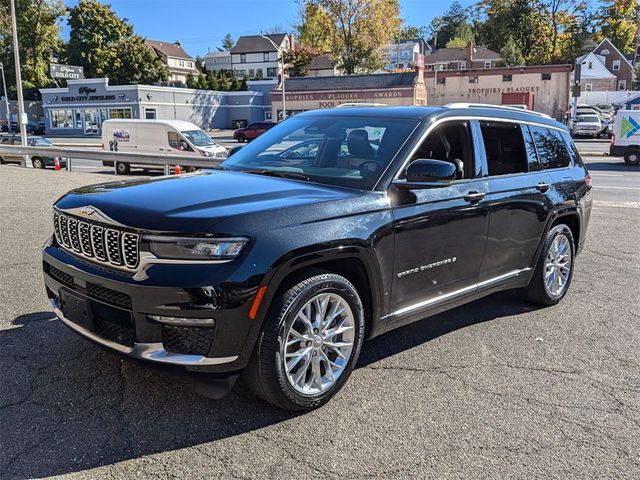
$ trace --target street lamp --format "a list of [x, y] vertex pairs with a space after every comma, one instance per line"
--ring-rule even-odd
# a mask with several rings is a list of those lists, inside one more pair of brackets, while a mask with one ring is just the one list
[[285, 75], [285, 68], [284, 55], [282, 51], [283, 49], [274, 42], [268, 37], [264, 35], [260, 36], [265, 39], [271, 43], [271, 44], [276, 50], [279, 56], [279, 59], [281, 63], [282, 81], [282, 120], [285, 120], [287, 116], [286, 105]]
[[7, 93], [5, 76], [4, 67], [2, 62], [0, 62], [0, 70], [2, 70], [2, 79], [4, 94], [4, 100], [6, 112], [7, 128], [9, 132], [10, 129], [10, 118], [9, 105]]

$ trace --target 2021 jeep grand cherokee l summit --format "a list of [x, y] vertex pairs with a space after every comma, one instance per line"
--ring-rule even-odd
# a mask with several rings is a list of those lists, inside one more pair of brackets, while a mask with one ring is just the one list
[[352, 108], [307, 112], [286, 120], [229, 158], [219, 168], [186, 175], [100, 184], [74, 190], [55, 202], [53, 218], [55, 234], [43, 249], [46, 290], [57, 316], [77, 333], [112, 350], [148, 363], [194, 372], [228, 389], [241, 371], [252, 390], [275, 405], [291, 410], [311, 409], [328, 401], [345, 383], [357, 361], [364, 339], [500, 290], [519, 288], [529, 300], [550, 306], [563, 299], [571, 282], [575, 258], [584, 242], [591, 204], [590, 178], [564, 126], [541, 115], [501, 108], [471, 106]]

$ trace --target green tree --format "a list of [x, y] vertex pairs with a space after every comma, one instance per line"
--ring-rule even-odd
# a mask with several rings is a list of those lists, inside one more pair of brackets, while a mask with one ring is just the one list
[[468, 45], [468, 41], [463, 38], [459, 37], [454, 37], [446, 44], [446, 48], [464, 48]]
[[287, 72], [292, 77], [300, 77], [308, 75], [309, 68], [314, 58], [318, 56], [318, 52], [314, 49], [302, 45], [294, 50], [285, 52], [284, 57], [284, 61], [287, 65]]
[[598, 19], [596, 23], [600, 30], [602, 36], [608, 38], [622, 53], [633, 53], [636, 47], [636, 41], [640, 20], [640, 3], [636, 0], [602, 0], [603, 5], [599, 12]]
[[167, 81], [169, 77], [169, 72], [166, 66], [162, 63], [154, 52], [148, 46], [142, 38], [137, 35], [133, 35], [120, 39], [116, 44], [116, 48], [119, 53], [117, 60], [112, 66], [108, 75], [111, 84], [115, 85], [130, 84], [150, 84]]
[[[329, 52], [346, 74], [350, 74], [377, 70], [385, 64], [379, 47], [397, 38], [401, 23], [398, 0], [305, 0], [299, 31], [305, 34], [306, 39], [312, 40], [315, 36], [316, 40], [303, 43], [322, 52], [326, 47], [326, 43], [330, 44]], [[314, 31], [314, 35], [305, 33]], [[308, 15], [311, 10], [314, 15]]]
[[240, 84], [239, 89], [241, 91], [248, 91], [248, 87], [247, 83], [248, 79], [248, 76], [245, 75], [242, 80]]
[[233, 38], [230, 33], [227, 33], [221, 42], [222, 47], [217, 49], [220, 51], [230, 51], [233, 47], [235, 43], [234, 39]]
[[197, 82], [197, 88], [202, 90], [206, 90], [208, 86], [208, 83], [206, 78], [204, 74], [201, 73], [198, 77]]
[[214, 91], [219, 89], [217, 78], [214, 72], [210, 72], [208, 75], [207, 80], [207, 88], [208, 90], [212, 90]]
[[[59, 37], [60, 25], [60, 20], [64, 14], [65, 10], [61, 0], [16, 0], [16, 21], [19, 41], [23, 86], [25, 90], [25, 98], [35, 98], [31, 95], [39, 88], [54, 85], [53, 81], [48, 77], [48, 66], [50, 59], [60, 57], [64, 47]], [[9, 1], [3, 0], [0, 4], [0, 60], [6, 69], [5, 77], [9, 86], [8, 90], [15, 92], [15, 75]]]
[[192, 73], [189, 73], [186, 78], [186, 84], [187, 88], [189, 88], [194, 89], [198, 87], [198, 85], [197, 81]]
[[414, 26], [408, 25], [404, 25], [400, 30], [398, 34], [398, 40], [408, 40], [419, 39], [424, 38], [427, 34], [427, 28], [423, 26], [421, 27]]
[[232, 78], [228, 88], [230, 92], [231, 91], [238, 91], [240, 88], [240, 82], [239, 82], [237, 77], [236, 76], [232, 76], [234, 77]]
[[220, 77], [218, 80], [219, 90], [222, 91], [228, 91], [229, 89], [229, 84], [226, 73], [221, 71], [220, 73]]
[[119, 18], [109, 5], [103, 4], [96, 0], [80, 0], [76, 6], [69, 9], [68, 22], [70, 29], [67, 51], [68, 61], [72, 64], [84, 66], [85, 74], [88, 78], [108, 76], [112, 71], [119, 58], [118, 46], [123, 38], [130, 37], [133, 33], [133, 27], [125, 20]]
[[474, 38], [473, 30], [468, 20], [469, 18], [468, 10], [463, 7], [460, 2], [456, 0], [451, 5], [447, 11], [442, 16], [434, 18], [431, 24], [431, 31], [435, 41], [436, 48], [440, 48], [445, 47], [450, 40], [457, 37], [473, 42]]
[[500, 55], [505, 66], [513, 67], [517, 66], [521, 66], [525, 65], [525, 59], [519, 46], [516, 41], [513, 37], [509, 37], [507, 41], [503, 47], [500, 51]]

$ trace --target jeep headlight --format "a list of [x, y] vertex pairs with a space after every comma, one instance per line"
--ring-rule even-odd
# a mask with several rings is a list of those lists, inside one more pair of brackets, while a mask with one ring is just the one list
[[176, 237], [157, 235], [147, 235], [142, 238], [148, 243], [150, 252], [160, 258], [182, 260], [229, 260], [238, 257], [249, 240], [247, 237], [205, 237], [201, 238], [191, 237]]
[[214, 156], [214, 152], [206, 150], [202, 150], [201, 152], [204, 157], [212, 157]]

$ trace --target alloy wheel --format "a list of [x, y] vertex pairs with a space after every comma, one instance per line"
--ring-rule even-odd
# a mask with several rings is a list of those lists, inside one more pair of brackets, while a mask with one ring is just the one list
[[562, 294], [567, 287], [571, 272], [572, 262], [572, 253], [571, 244], [568, 238], [563, 234], [559, 234], [554, 239], [546, 256], [544, 280], [546, 289], [549, 294], [556, 297]]
[[351, 308], [344, 298], [334, 293], [320, 293], [309, 300], [297, 311], [281, 346], [281, 355], [285, 374], [290, 386], [297, 392], [304, 395], [317, 395], [324, 392], [333, 386], [346, 368], [353, 350], [355, 337], [355, 319]]

